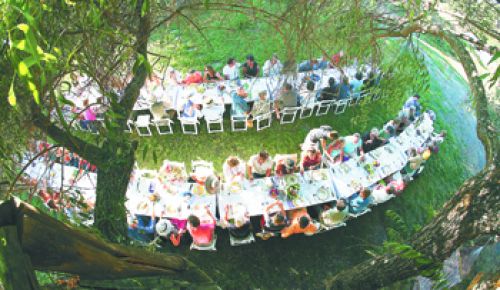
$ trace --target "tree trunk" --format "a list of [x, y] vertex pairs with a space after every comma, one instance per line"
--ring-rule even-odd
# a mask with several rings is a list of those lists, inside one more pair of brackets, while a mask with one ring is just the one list
[[481, 235], [496, 235], [500, 233], [498, 228], [500, 213], [500, 172], [498, 165], [499, 141], [494, 124], [489, 115], [488, 104], [482, 80], [478, 77], [474, 63], [463, 43], [445, 32], [435, 33], [450, 44], [463, 66], [468, 78], [471, 91], [475, 101], [477, 120], [477, 133], [485, 148], [487, 156], [487, 165], [481, 172], [464, 183], [450, 201], [446, 203], [442, 211], [427, 225], [412, 237], [409, 244], [412, 248], [433, 262], [429, 263], [415, 258], [404, 258], [400, 255], [390, 254], [375, 257], [340, 273], [325, 281], [328, 288], [335, 289], [373, 289], [387, 286], [395, 282], [412, 277], [432, 268], [446, 259], [462, 244]]
[[105, 165], [98, 168], [96, 191], [96, 198], [94, 220], [94, 226], [109, 240], [113, 242], [122, 242], [127, 240], [127, 226], [125, 200], [130, 177], [134, 164], [134, 156], [135, 146], [125, 147], [126, 143], [118, 147], [114, 146], [110, 143], [106, 143], [102, 148], [109, 154], [106, 156], [112, 156], [105, 162]]
[[[78, 230], [66, 225], [39, 211], [30, 205], [16, 199], [12, 199], [0, 205], [0, 228], [15, 225], [20, 229], [20, 239], [22, 243], [22, 251], [30, 256], [34, 269], [45, 271], [55, 271], [79, 275], [81, 279], [94, 280], [111, 279], [109, 280], [137, 277], [162, 276], [169, 277], [173, 280], [199, 284], [213, 284], [210, 278], [193, 264], [181, 256], [149, 252], [138, 248], [109, 243], [84, 230]], [[15, 288], [19, 289], [31, 289], [29, 288]]]
[[[491, 165], [479, 174], [464, 183], [460, 189], [437, 216], [411, 239], [410, 246], [415, 250], [434, 262], [439, 263], [447, 258], [462, 244], [483, 234], [499, 234], [498, 227], [500, 207], [500, 188], [498, 182], [500, 178], [500, 172], [496, 166]], [[389, 285], [397, 281], [412, 277], [435, 266], [435, 263], [423, 263], [416, 259], [405, 258], [397, 254], [386, 254], [366, 261], [338, 274], [331, 279], [325, 281], [329, 289], [375, 289]]]
[[0, 289], [10, 290], [25, 289], [40, 289], [37, 281], [29, 259], [23, 252], [21, 248], [18, 232], [15, 225], [10, 226], [0, 227]]

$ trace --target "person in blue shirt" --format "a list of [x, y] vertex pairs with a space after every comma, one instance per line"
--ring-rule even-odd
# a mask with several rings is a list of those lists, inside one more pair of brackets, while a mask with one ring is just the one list
[[339, 95], [339, 100], [343, 100], [348, 99], [350, 98], [351, 90], [351, 86], [349, 82], [349, 80], [347, 76], [344, 76], [342, 79], [342, 83], [340, 84]]
[[354, 99], [355, 98], [359, 98], [361, 94], [361, 90], [363, 83], [363, 75], [361, 72], [357, 72], [355, 75], [355, 77], [350, 83], [352, 90]]
[[129, 225], [128, 230], [128, 236], [133, 239], [136, 240], [147, 243], [152, 241], [154, 237], [156, 221], [154, 210], [151, 217], [139, 215], [133, 215], [132, 221]]
[[359, 193], [357, 196], [350, 200], [349, 205], [349, 212], [353, 214], [359, 214], [366, 210], [371, 203], [373, 202], [373, 198], [371, 196], [371, 190], [367, 188], [363, 188]]
[[409, 109], [412, 107], [416, 108], [415, 109], [415, 113], [416, 117], [420, 116], [421, 108], [421, 106], [419, 102], [420, 96], [417, 94], [415, 94], [415, 95], [411, 97], [406, 101], [404, 105], [404, 109]]
[[245, 99], [248, 95], [245, 91], [243, 87], [239, 87], [236, 91], [232, 91], [231, 93], [232, 103], [232, 114], [235, 116], [243, 116], [247, 114], [249, 110], [249, 107], [246, 100]]

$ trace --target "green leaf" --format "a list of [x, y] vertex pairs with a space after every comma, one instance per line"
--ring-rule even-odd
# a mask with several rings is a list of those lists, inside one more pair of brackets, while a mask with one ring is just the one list
[[149, 0], [144, 0], [141, 7], [141, 17], [144, 17], [145, 14], [148, 13], [149, 9]]
[[149, 146], [150, 145], [146, 144], [143, 150], [142, 159], [145, 160], [146, 160], [146, 156], [148, 152]]
[[27, 76], [29, 74], [29, 70], [28, 66], [24, 60], [18, 64], [18, 71], [20, 76]]
[[38, 105], [40, 102], [39, 97], [39, 93], [36, 86], [32, 81], [28, 81], [28, 86], [30, 90], [31, 91], [35, 101]]
[[24, 51], [26, 50], [26, 40], [22, 39], [24, 40], [14, 41], [13, 42], [13, 47], [19, 50]]
[[11, 106], [15, 107], [17, 103], [16, 96], [15, 94], [13, 84], [14, 86], [14, 79], [11, 83], [8, 95], [8, 101]]
[[16, 27], [20, 30], [24, 32], [26, 34], [29, 30], [29, 26], [27, 24], [23, 23], [19, 24]]

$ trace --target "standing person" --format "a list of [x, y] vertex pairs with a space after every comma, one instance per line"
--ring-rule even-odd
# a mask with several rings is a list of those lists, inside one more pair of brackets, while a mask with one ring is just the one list
[[214, 70], [212, 66], [206, 66], [205, 69], [204, 78], [203, 76], [204, 82], [215, 82], [213, 81], [223, 80], [223, 79], [219, 73]]
[[345, 143], [345, 139], [341, 137], [330, 143], [327, 149], [327, 157], [332, 163], [341, 162], [343, 159], [344, 149]]
[[263, 76], [267, 77], [271, 77], [276, 76], [280, 74], [283, 67], [283, 66], [278, 58], [277, 54], [273, 54], [271, 59], [266, 61], [263, 67]]
[[309, 132], [305, 138], [304, 142], [302, 145], [302, 150], [305, 151], [311, 148], [316, 148], [314, 149], [319, 150], [321, 145], [321, 150], [326, 151], [326, 143], [327, 139], [332, 140], [332, 141], [338, 139], [339, 136], [337, 131], [332, 130], [330, 126], [325, 125], [311, 130]]
[[246, 62], [243, 64], [242, 69], [243, 77], [246, 78], [250, 78], [257, 77], [259, 73], [259, 67], [257, 63], [256, 63], [253, 55], [249, 54], [246, 58]]
[[258, 154], [251, 156], [247, 165], [248, 177], [251, 181], [255, 178], [260, 178], [267, 177], [271, 176], [272, 166], [273, 166], [273, 162], [269, 155], [268, 151], [263, 150]]
[[235, 80], [239, 79], [239, 72], [240, 64], [236, 62], [234, 58], [229, 58], [226, 65], [223, 68], [223, 73], [224, 79], [229, 80]]
[[417, 94], [415, 94], [415, 95], [411, 97], [406, 101], [404, 105], [404, 109], [409, 109], [413, 107], [415, 110], [415, 114], [417, 117], [420, 116], [421, 108], [421, 106], [419, 102], [420, 98], [421, 97]]

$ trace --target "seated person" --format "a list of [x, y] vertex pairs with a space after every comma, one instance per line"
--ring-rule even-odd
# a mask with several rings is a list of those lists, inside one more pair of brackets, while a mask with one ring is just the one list
[[191, 70], [186, 76], [186, 77], [182, 82], [182, 83], [187, 85], [194, 84], [199, 84], [203, 82], [203, 78], [200, 72], [199, 71]]
[[239, 239], [243, 239], [249, 236], [251, 232], [251, 225], [249, 217], [245, 207], [241, 203], [238, 207], [237, 206], [238, 210], [233, 209], [233, 205], [226, 205], [225, 210], [224, 220], [225, 224], [229, 231], [229, 234], [235, 238]]
[[281, 176], [290, 174], [294, 173], [296, 169], [295, 162], [294, 160], [290, 159], [282, 159], [277, 162], [276, 169], [276, 174], [277, 176]]
[[177, 247], [180, 243], [183, 235], [187, 229], [187, 219], [173, 219], [161, 218], [156, 224], [155, 229], [158, 236], [163, 239], [169, 239], [173, 245]]
[[216, 222], [215, 218], [211, 212], [208, 206], [205, 206], [206, 214], [204, 219], [202, 220], [198, 216], [191, 214], [188, 218], [188, 223], [187, 228], [192, 238], [195, 245], [202, 246], [210, 245], [212, 243], [213, 239]]
[[420, 98], [421, 97], [417, 94], [415, 94], [415, 95], [409, 98], [408, 99], [405, 103], [403, 107], [403, 108], [408, 109], [411, 107], [415, 108], [415, 115], [417, 118], [420, 114], [421, 110], [421, 106], [419, 102]]
[[375, 203], [382, 203], [387, 201], [392, 198], [395, 194], [395, 187], [393, 186], [387, 186], [380, 184], [378, 184], [373, 188], [371, 196], [372, 196], [374, 204]]
[[180, 117], [189, 118], [197, 118], [199, 115], [202, 108], [202, 105], [200, 104], [195, 104], [191, 99], [187, 99], [189, 100], [182, 106], [182, 109], [180, 113]]
[[216, 81], [223, 80], [223, 79], [219, 73], [214, 70], [212, 66], [206, 66], [205, 69], [205, 73], [203, 77], [204, 82], [212, 82]]
[[231, 113], [235, 116], [243, 116], [247, 115], [249, 111], [249, 107], [246, 100], [245, 99], [248, 95], [247, 93], [241, 85], [236, 91], [232, 91], [231, 94], [232, 102], [232, 106]]
[[259, 100], [256, 100], [253, 105], [251, 112], [252, 117], [254, 117], [266, 114], [266, 113], [270, 113], [271, 109], [270, 103], [267, 98], [267, 93], [266, 91], [263, 91], [259, 92]]
[[310, 80], [306, 82], [306, 90], [307, 91], [303, 92], [303, 96], [299, 96], [299, 100], [302, 107], [309, 108], [311, 108], [315, 106], [316, 96], [317, 93], [315, 91], [315, 85], [314, 81]]
[[380, 137], [379, 136], [379, 131], [377, 128], [373, 128], [371, 131], [363, 136], [362, 140], [363, 146], [362, 144], [363, 152], [367, 153], [378, 148], [387, 142], [386, 141], [386, 140]]
[[[264, 240], [266, 240], [272, 237], [281, 235], [281, 230], [287, 226], [288, 222], [285, 210], [282, 202], [277, 199], [274, 203], [270, 204], [265, 208], [261, 223], [262, 232], [255, 234]], [[277, 207], [280, 211], [274, 211]]]
[[445, 130], [443, 130], [438, 134], [433, 133], [433, 135], [429, 138], [428, 143], [429, 148], [433, 153], [437, 153], [439, 150], [439, 146], [443, 141], [444, 143], [444, 138], [446, 137], [447, 133]]
[[341, 137], [341, 138], [337, 139], [331, 143], [330, 144], [327, 149], [327, 157], [330, 162], [334, 163], [341, 162], [343, 159], [344, 153], [345, 139]]
[[147, 216], [137, 215], [129, 216], [128, 236], [133, 239], [143, 242], [149, 242], [153, 240], [155, 231], [156, 219], [154, 211], [154, 206], [153, 208], [152, 217]]
[[301, 72], [305, 72], [314, 70], [318, 65], [318, 60], [316, 59], [311, 59], [309, 60], [303, 61], [303, 62], [299, 64], [298, 71]]
[[349, 158], [353, 158], [359, 156], [364, 157], [364, 154], [361, 137], [359, 133], [356, 133], [351, 136], [348, 136], [343, 139], [345, 139], [345, 143], [343, 153], [344, 154], [343, 161], [345, 161], [349, 159]]
[[301, 173], [302, 173], [306, 170], [315, 170], [320, 168], [321, 163], [322, 159], [322, 155], [320, 151], [315, 148], [311, 148], [304, 154], [303, 154], [301, 163], [300, 168]]
[[338, 98], [339, 94], [339, 86], [336, 82], [334, 77], [330, 77], [328, 81], [328, 86], [322, 89], [318, 99], [318, 101], [335, 100]]
[[351, 86], [349, 82], [349, 78], [347, 76], [343, 76], [342, 81], [339, 88], [339, 100], [347, 100], [350, 98], [351, 94]]
[[226, 65], [223, 68], [223, 73], [224, 79], [229, 80], [235, 80], [239, 79], [239, 70], [240, 64], [236, 62], [234, 58], [229, 58]]
[[278, 58], [277, 54], [273, 54], [271, 59], [266, 61], [263, 67], [263, 76], [268, 77], [278, 76], [281, 72], [283, 66]]
[[400, 112], [398, 116], [395, 120], [396, 135], [398, 135], [402, 133], [410, 123], [407, 117], [401, 112]]
[[355, 75], [354, 79], [350, 82], [353, 98], [359, 98], [361, 94], [361, 90], [363, 82], [363, 75], [361, 72], [357, 72]]
[[321, 206], [317, 206], [316, 209], [318, 211], [318, 215], [320, 223], [328, 227], [334, 226], [344, 222], [347, 218], [349, 214], [347, 203], [345, 199], [340, 199], [334, 202], [333, 207], [328, 204], [325, 204]]
[[418, 152], [416, 148], [411, 148], [409, 154], [409, 159], [407, 165], [403, 168], [403, 172], [412, 175], [416, 170], [420, 168], [420, 167], [424, 161], [422, 155]]
[[288, 107], [295, 107], [299, 106], [299, 98], [298, 94], [290, 83], [285, 83], [278, 97], [275, 101], [274, 105], [276, 113], [276, 116], [279, 120], [280, 116], [280, 111]]
[[371, 190], [367, 188], [363, 188], [360, 192], [349, 201], [349, 212], [353, 214], [359, 214], [365, 211], [368, 207], [373, 201], [373, 199], [371, 196]]
[[238, 181], [238, 182], [243, 180], [245, 175], [245, 165], [239, 158], [234, 156], [229, 156], [226, 160], [223, 165], [223, 174], [226, 182]]
[[271, 176], [271, 174], [273, 163], [272, 159], [269, 157], [269, 153], [264, 150], [258, 154], [251, 156], [247, 165], [248, 177], [251, 181], [255, 178], [260, 178], [267, 177]]
[[320, 150], [320, 144], [321, 146], [321, 150], [326, 151], [326, 143], [327, 139], [331, 140], [335, 140], [339, 137], [337, 131], [332, 130], [331, 126], [324, 126], [320, 126], [319, 128], [311, 129], [307, 135], [302, 145], [302, 150], [304, 151], [313, 148]]
[[259, 73], [259, 67], [257, 63], [256, 63], [253, 55], [249, 54], [246, 58], [246, 62], [243, 64], [242, 69], [243, 77], [246, 78], [250, 78], [257, 77]]
[[383, 133], [382, 133], [385, 138], [388, 139], [396, 136], [396, 125], [395, 120], [390, 120], [384, 125], [383, 129]]
[[307, 235], [311, 235], [317, 232], [318, 228], [314, 223], [307, 212], [306, 208], [300, 208], [302, 209], [297, 209], [289, 212], [290, 225], [285, 228], [281, 230], [281, 237], [286, 238], [292, 235], [302, 233]]

